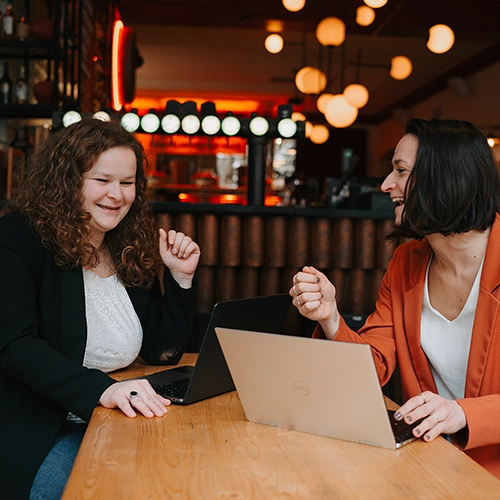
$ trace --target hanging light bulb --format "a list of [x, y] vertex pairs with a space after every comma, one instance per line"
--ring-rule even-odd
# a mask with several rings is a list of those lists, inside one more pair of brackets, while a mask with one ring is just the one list
[[327, 80], [326, 75], [320, 70], [314, 67], [306, 66], [300, 70], [296, 75], [295, 82], [298, 89], [302, 92], [306, 94], [318, 94], [322, 92], [326, 86]]
[[322, 144], [326, 142], [328, 140], [329, 136], [329, 132], [328, 128], [324, 125], [320, 124], [316, 125], [313, 125], [313, 127], [310, 135], [309, 138], [313, 143], [318, 144]]
[[364, 0], [364, 3], [368, 6], [372, 8], [379, 8], [385, 5], [387, 5], [386, 4], [388, 0]]
[[330, 124], [337, 128], [344, 128], [349, 126], [356, 120], [358, 113], [358, 109], [355, 107], [349, 104], [343, 94], [337, 94], [327, 104], [325, 111], [325, 118]]
[[291, 118], [295, 121], [306, 121], [306, 118], [304, 114], [300, 112], [293, 112]]
[[283, 38], [278, 34], [271, 34], [266, 37], [265, 42], [265, 47], [267, 51], [273, 54], [279, 53], [283, 48], [284, 44]]
[[455, 40], [455, 36], [453, 30], [447, 26], [443, 24], [437, 24], [429, 29], [429, 38], [426, 45], [429, 50], [437, 54], [441, 54], [446, 52], [451, 49], [453, 45]]
[[310, 121], [306, 121], [305, 126], [305, 136], [306, 138], [310, 138], [311, 135], [313, 130], [314, 126]]
[[305, 3], [305, 0], [283, 0], [283, 6], [288, 10], [292, 12], [296, 12], [300, 10], [304, 7]]
[[124, 128], [128, 131], [130, 132], [134, 132], [139, 128], [140, 124], [140, 119], [136, 112], [132, 111], [124, 114], [121, 119], [121, 123]]
[[375, 11], [370, 7], [366, 5], [362, 5], [364, 6], [359, 6], [356, 10], [356, 21], [358, 25], [363, 26], [368, 26], [374, 22], [375, 16]]
[[336, 17], [327, 17], [318, 23], [316, 30], [316, 36], [319, 42], [324, 46], [339, 46], [345, 41], [345, 22]]
[[343, 94], [348, 103], [353, 106], [359, 109], [365, 106], [369, 99], [369, 93], [365, 86], [358, 83], [354, 83], [347, 86], [344, 90]]
[[330, 99], [334, 97], [334, 95], [330, 93], [324, 93], [319, 96], [316, 103], [318, 110], [322, 113], [326, 112], [325, 111], [326, 106]]
[[410, 59], [405, 56], [395, 56], [391, 61], [390, 76], [397, 80], [403, 80], [407, 78], [411, 75], [412, 71], [412, 63]]

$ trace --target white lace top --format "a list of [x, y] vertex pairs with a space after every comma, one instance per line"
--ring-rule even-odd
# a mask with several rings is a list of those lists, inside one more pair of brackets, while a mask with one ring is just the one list
[[93, 368], [108, 372], [130, 365], [138, 356], [142, 343], [143, 332], [139, 319], [135, 311], [125, 288], [115, 275], [105, 278], [101, 278], [92, 271], [84, 269], [83, 274], [84, 281], [87, 327], [87, 342], [83, 365], [88, 368]]

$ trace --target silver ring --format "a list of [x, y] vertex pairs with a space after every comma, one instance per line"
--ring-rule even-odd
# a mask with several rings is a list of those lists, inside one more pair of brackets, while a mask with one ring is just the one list
[[297, 283], [296, 279], [296, 275], [294, 275], [293, 278], [293, 280], [292, 280], [295, 285]]
[[300, 306], [301, 304], [298, 298], [297, 299], [297, 305]]
[[438, 424], [440, 422], [439, 418], [433, 413], [431, 413], [430, 416], [432, 416], [436, 418]]
[[294, 284], [293, 289], [293, 291], [295, 295], [299, 295], [298, 294], [296, 290], [296, 286]]
[[425, 397], [421, 392], [419, 395], [423, 400], [423, 404], [427, 404], [425, 403], [427, 402]]
[[129, 394], [129, 398], [131, 399], [135, 399], [139, 396], [137, 392], [135, 391], [131, 391]]

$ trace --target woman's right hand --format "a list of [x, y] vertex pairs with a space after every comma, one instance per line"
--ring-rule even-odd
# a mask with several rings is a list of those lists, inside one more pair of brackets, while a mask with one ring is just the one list
[[311, 266], [305, 266], [302, 270], [295, 275], [293, 279], [293, 285], [289, 292], [293, 299], [293, 303], [298, 309], [301, 314], [311, 320], [319, 322], [327, 338], [332, 339], [336, 334], [339, 324], [339, 316], [337, 308], [336, 295], [336, 290], [334, 286], [323, 273]]
[[[146, 417], [151, 418], [155, 416], [163, 416], [168, 412], [166, 407], [171, 404], [170, 400], [164, 398], [155, 392], [148, 380], [139, 379], [115, 383], [107, 388], [101, 396], [99, 402], [103, 407], [112, 409], [117, 407], [127, 416], [133, 418], [137, 416], [136, 410]], [[131, 397], [131, 395], [136, 394], [136, 397]]]

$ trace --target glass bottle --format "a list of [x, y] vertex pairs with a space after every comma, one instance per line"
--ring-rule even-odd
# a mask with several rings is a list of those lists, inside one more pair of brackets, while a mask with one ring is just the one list
[[12, 5], [8, 4], [6, 8], [3, 18], [2, 25], [2, 31], [5, 39], [14, 39], [14, 18], [12, 10]]
[[20, 41], [24, 41], [28, 38], [29, 34], [29, 28], [30, 28], [25, 16], [21, 16], [17, 24], [17, 37]]
[[9, 75], [9, 63], [4, 61], [3, 66], [3, 74], [0, 80], [0, 104], [5, 105], [11, 104], [12, 96], [12, 82]]
[[26, 72], [25, 67], [23, 64], [20, 69], [19, 75], [15, 83], [14, 90], [14, 103], [23, 105], [28, 103], [29, 95], [29, 89], [28, 84], [26, 78]]

